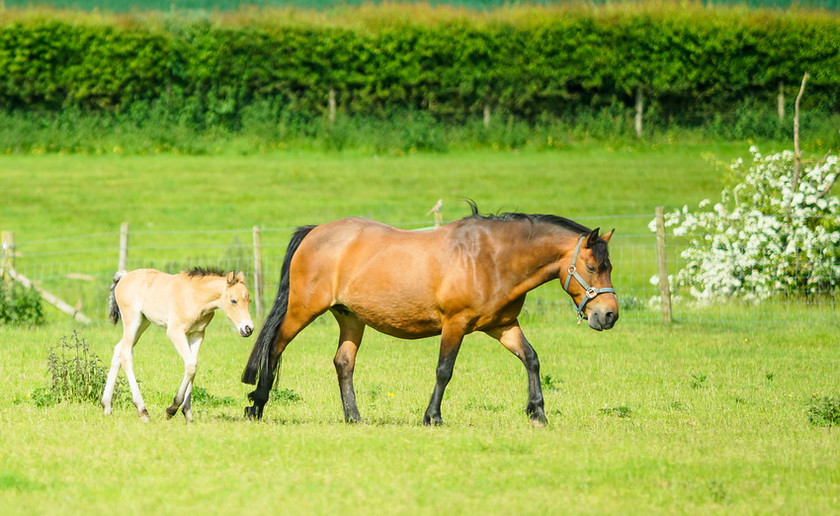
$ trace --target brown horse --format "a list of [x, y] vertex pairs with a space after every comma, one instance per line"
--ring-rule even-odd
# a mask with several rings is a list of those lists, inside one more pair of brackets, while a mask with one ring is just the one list
[[440, 406], [464, 335], [480, 330], [495, 338], [523, 362], [528, 374], [529, 398], [525, 409], [534, 424], [546, 424], [537, 354], [521, 332], [517, 318], [529, 290], [558, 277], [576, 305], [579, 316], [595, 330], [611, 329], [618, 318], [617, 298], [611, 284], [608, 242], [613, 232], [599, 237], [599, 229], [592, 230], [560, 216], [511, 213], [481, 217], [471, 202], [472, 215], [429, 232], [407, 231], [364, 219], [348, 218], [321, 225], [300, 227], [290, 241], [284, 261], [276, 301], [260, 333], [242, 377], [244, 383], [254, 384], [259, 376], [258, 387], [248, 395], [254, 405], [245, 408], [245, 417], [260, 418], [277, 370], [278, 361], [287, 345], [303, 328], [329, 309], [340, 325], [338, 349], [334, 359], [346, 422], [360, 421], [352, 382], [356, 356], [366, 325], [397, 338], [410, 339], [441, 335], [436, 384], [423, 420], [424, 424], [442, 424]]
[[133, 371], [133, 349], [140, 337], [151, 323], [165, 327], [167, 335], [182, 358], [185, 370], [183, 380], [171, 406], [165, 410], [169, 419], [180, 409], [188, 422], [192, 420], [191, 395], [199, 351], [207, 327], [213, 319], [216, 309], [221, 308], [243, 337], [250, 336], [254, 327], [249, 311], [250, 297], [242, 274], [197, 268], [174, 275], [151, 269], [139, 269], [128, 272], [120, 271], [114, 276], [110, 298], [110, 318], [115, 325], [122, 318], [124, 334], [115, 347], [101, 402], [106, 415], [111, 413], [111, 402], [120, 366], [125, 371], [138, 414], [143, 421], [148, 421], [149, 417]]

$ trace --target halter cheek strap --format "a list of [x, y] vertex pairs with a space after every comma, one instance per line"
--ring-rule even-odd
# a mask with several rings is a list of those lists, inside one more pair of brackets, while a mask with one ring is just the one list
[[603, 288], [596, 288], [589, 285], [577, 271], [575, 266], [582, 243], [586, 235], [583, 235], [578, 241], [576, 247], [567, 276], [563, 286], [564, 290], [571, 295], [569, 288], [571, 279], [573, 276], [585, 291], [583, 299], [579, 305], [575, 305], [579, 319], [578, 322], [588, 319], [584, 312], [584, 309], [587, 303], [601, 293], [616, 293], [615, 289], [607, 287]]

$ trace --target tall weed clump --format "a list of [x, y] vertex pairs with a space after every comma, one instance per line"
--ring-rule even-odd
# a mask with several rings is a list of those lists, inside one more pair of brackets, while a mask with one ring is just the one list
[[86, 341], [74, 330], [69, 337], [65, 336], [61, 337], [57, 345], [51, 347], [47, 360], [47, 370], [49, 378], [48, 385], [38, 389], [32, 393], [31, 397], [36, 406], [50, 406], [61, 402], [80, 403], [98, 403], [107, 379], [107, 372], [100, 359], [95, 353], [91, 352]]

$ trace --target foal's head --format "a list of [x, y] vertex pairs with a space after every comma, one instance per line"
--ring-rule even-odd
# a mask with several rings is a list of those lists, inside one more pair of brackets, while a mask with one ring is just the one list
[[242, 272], [236, 273], [232, 271], [227, 274], [225, 290], [221, 299], [221, 307], [228, 318], [236, 327], [240, 334], [244, 337], [250, 336], [254, 329], [254, 324], [252, 321], [249, 308], [250, 306], [250, 297], [248, 289], [244, 282], [245, 278]]
[[575, 239], [576, 252], [572, 254], [568, 266], [562, 268], [561, 279], [564, 283], [564, 287], [575, 303], [581, 316], [587, 318], [590, 327], [599, 331], [612, 328], [617, 320], [619, 315], [617, 298], [612, 288], [611, 277], [612, 266], [610, 262], [607, 245], [614, 231], [599, 237], [599, 227], [587, 234]]

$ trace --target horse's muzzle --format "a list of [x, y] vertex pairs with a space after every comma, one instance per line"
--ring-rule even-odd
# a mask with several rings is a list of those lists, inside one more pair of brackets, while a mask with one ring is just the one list
[[609, 310], [594, 310], [588, 315], [588, 320], [590, 328], [599, 331], [611, 329], [615, 324], [618, 319], [618, 312]]
[[249, 325], [245, 325], [241, 327], [240, 326], [239, 331], [242, 337], [248, 337], [252, 334], [254, 329], [253, 326]]

